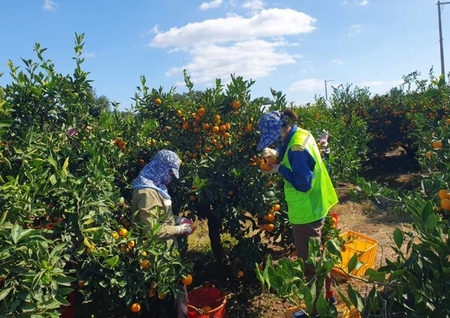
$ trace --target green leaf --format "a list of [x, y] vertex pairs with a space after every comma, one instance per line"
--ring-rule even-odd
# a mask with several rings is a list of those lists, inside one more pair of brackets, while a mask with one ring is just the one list
[[69, 162], [69, 157], [67, 157], [64, 162], [61, 170], [61, 174], [64, 180], [67, 179], [68, 172], [67, 169]]
[[106, 264], [111, 267], [112, 267], [116, 266], [119, 262], [119, 257], [120, 256], [116, 255], [115, 256], [106, 260]]
[[368, 268], [365, 272], [364, 276], [369, 276], [368, 280], [370, 281], [368, 282], [384, 282], [385, 280], [385, 273], [383, 272], [378, 272], [377, 270], [370, 268]]
[[363, 311], [364, 307], [364, 301], [361, 295], [349, 284], [347, 289], [349, 298], [355, 308], [360, 311]]
[[358, 255], [355, 253], [350, 259], [348, 265], [348, 272], [350, 273], [355, 269], [358, 264]]
[[12, 289], [11, 287], [9, 288], [3, 289], [0, 293], [0, 301], [1, 301], [6, 298]]
[[394, 234], [394, 241], [395, 245], [399, 248], [403, 245], [404, 237], [403, 238], [403, 233], [400, 229], [396, 228], [394, 231], [393, 236]]
[[64, 286], [70, 286], [71, 284], [71, 282], [75, 281], [75, 278], [70, 276], [63, 276], [65, 277], [60, 277], [56, 279], [56, 283], [59, 285]]

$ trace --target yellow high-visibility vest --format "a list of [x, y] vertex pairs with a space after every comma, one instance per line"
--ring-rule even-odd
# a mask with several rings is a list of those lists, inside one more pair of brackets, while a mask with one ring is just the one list
[[297, 128], [288, 145], [281, 164], [289, 169], [293, 169], [288, 159], [288, 151], [308, 151], [314, 159], [316, 163], [313, 173], [312, 188], [306, 192], [297, 191], [290, 182], [284, 180], [284, 188], [285, 198], [288, 208], [288, 217], [291, 224], [306, 224], [314, 222], [326, 216], [330, 208], [338, 202], [338, 198], [330, 177], [320, 154], [318, 147], [314, 138], [310, 132], [301, 128]]

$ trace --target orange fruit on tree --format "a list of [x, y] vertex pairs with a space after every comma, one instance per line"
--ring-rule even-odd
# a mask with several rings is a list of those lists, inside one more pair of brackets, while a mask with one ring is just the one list
[[240, 270], [237, 272], [237, 277], [240, 278], [241, 278], [245, 275], [244, 271]]
[[275, 215], [272, 213], [268, 213], [268, 214], [264, 216], [264, 220], [271, 222], [273, 222], [275, 219]]
[[201, 107], [197, 110], [197, 114], [202, 117], [204, 116], [206, 112], [205, 108]]
[[161, 300], [166, 298], [166, 294], [164, 293], [158, 293], [158, 298]]
[[281, 208], [282, 207], [278, 204], [274, 204], [272, 207], [272, 210], [275, 211], [279, 211]]
[[133, 313], [137, 313], [140, 312], [141, 308], [140, 304], [138, 303], [134, 303], [130, 306], [132, 307], [130, 308]]
[[111, 234], [114, 239], [117, 240], [119, 238], [119, 234], [115, 231], [114, 230]]
[[432, 143], [432, 147], [435, 149], [441, 149], [443, 148], [443, 144], [442, 141], [433, 141]]
[[217, 134], [220, 130], [219, 126], [216, 125], [212, 127], [212, 129], [213, 133]]
[[268, 223], [264, 225], [264, 229], [269, 232], [271, 232], [275, 229], [275, 225], [272, 223]]
[[121, 228], [119, 231], [119, 235], [123, 237], [126, 236], [128, 232], [126, 228]]
[[450, 211], [450, 199], [445, 199], [441, 200], [441, 207], [445, 210]]
[[128, 247], [131, 248], [135, 247], [135, 241], [133, 240], [131, 240], [127, 242]]
[[431, 151], [427, 151], [425, 155], [426, 158], [428, 159], [432, 157], [434, 153]]
[[439, 199], [443, 200], [444, 199], [448, 199], [449, 191], [446, 189], [440, 189], [438, 193]]
[[237, 110], [238, 109], [240, 108], [241, 104], [241, 102], [237, 100], [234, 100], [232, 105], [233, 109]]
[[143, 260], [141, 263], [141, 267], [144, 269], [146, 269], [150, 268], [150, 261], [146, 259], [147, 260]]
[[162, 104], [162, 100], [160, 98], [156, 98], [155, 100], [155, 104], [157, 105], [161, 105]]
[[182, 280], [181, 280], [184, 285], [188, 286], [192, 284], [193, 280], [193, 279], [192, 275], [188, 274], [188, 275], [185, 276], [187, 277], [183, 277]]

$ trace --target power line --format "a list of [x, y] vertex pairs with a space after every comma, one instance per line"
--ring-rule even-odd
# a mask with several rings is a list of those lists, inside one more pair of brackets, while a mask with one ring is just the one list
[[374, 76], [386, 71], [402, 63], [423, 52], [429, 49], [440, 42], [440, 39], [432, 44], [424, 48], [405, 58], [391, 65], [386, 68], [381, 70], [359, 81], [360, 82], [364, 81], [373, 77]]

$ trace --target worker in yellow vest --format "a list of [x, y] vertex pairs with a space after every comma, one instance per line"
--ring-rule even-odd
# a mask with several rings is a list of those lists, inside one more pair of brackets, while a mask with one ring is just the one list
[[[294, 242], [298, 256], [305, 261], [305, 278], [309, 281], [316, 275], [314, 266], [306, 263], [308, 256], [308, 243], [311, 237], [321, 242], [321, 235], [325, 217], [329, 211], [338, 201], [337, 195], [320, 153], [315, 139], [310, 132], [297, 126], [297, 115], [293, 110], [289, 109], [283, 112], [273, 111], [264, 114], [258, 123], [261, 137], [256, 150], [262, 151], [264, 157], [274, 156], [279, 163], [273, 165], [273, 169], [264, 173], [280, 173], [284, 179], [284, 194], [288, 209], [288, 219], [292, 225]], [[326, 298], [335, 305], [336, 301], [331, 278], [327, 277], [325, 284]], [[278, 142], [282, 141], [280, 147], [276, 149], [270, 147]]]

